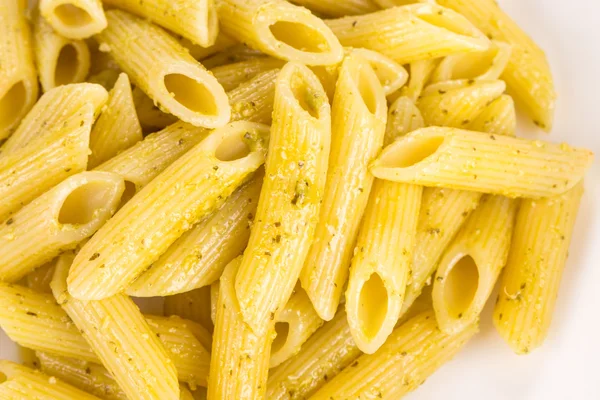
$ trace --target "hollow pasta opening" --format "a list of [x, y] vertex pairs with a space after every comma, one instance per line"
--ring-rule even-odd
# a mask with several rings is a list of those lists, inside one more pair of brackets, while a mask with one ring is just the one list
[[371, 114], [375, 114], [377, 111], [377, 106], [378, 104], [377, 97], [374, 90], [373, 82], [369, 78], [369, 76], [364, 68], [361, 68], [357, 84], [359, 92], [363, 101], [363, 102]]
[[214, 97], [210, 90], [203, 84], [183, 74], [173, 73], [175, 74], [169, 74], [164, 77], [164, 83], [167, 90], [177, 102], [191, 111], [207, 115], [218, 115], [218, 108]]
[[456, 80], [461, 79], [469, 79], [479, 77], [491, 69], [494, 64], [494, 59], [499, 49], [493, 48], [486, 51], [469, 53], [458, 56], [455, 64], [452, 69], [452, 73], [450, 79]]
[[27, 96], [27, 92], [23, 81], [19, 81], [12, 86], [0, 99], [0, 131], [8, 127], [12, 126], [21, 115], [21, 112], [25, 104]]
[[298, 72], [293, 74], [289, 83], [292, 93], [300, 106], [304, 110], [313, 117], [319, 119], [319, 108], [322, 101], [324, 101], [320, 93], [312, 89], [306, 79]]
[[126, 203], [136, 194], [137, 190], [136, 186], [133, 182], [126, 180], [124, 181], [125, 185], [125, 189], [121, 197], [119, 208], [123, 206]]
[[230, 161], [234, 161], [245, 157], [249, 155], [251, 151], [247, 143], [243, 140], [241, 136], [233, 135], [235, 136], [229, 136], [224, 139], [215, 150], [215, 155], [218, 160], [226, 162]]
[[63, 202], [58, 215], [58, 221], [60, 224], [81, 225], [87, 224], [96, 218], [98, 211], [105, 209], [107, 205], [111, 200], [113, 195], [114, 184], [110, 182], [89, 182], [78, 187], [71, 192]]
[[285, 322], [277, 322], [275, 325], [275, 332], [276, 336], [272, 344], [271, 353], [273, 354], [281, 350], [284, 346], [287, 341], [289, 333], [289, 327], [290, 329], [289, 323]]
[[57, 60], [54, 77], [54, 84], [57, 86], [73, 83], [79, 68], [79, 54], [76, 48], [71, 44], [67, 44], [61, 48]]
[[269, 28], [275, 39], [300, 51], [315, 53], [321, 53], [330, 51], [330, 47], [326, 39], [322, 36], [320, 32], [303, 23], [288, 21], [278, 21], [268, 27]]
[[383, 166], [390, 168], [405, 168], [410, 167], [424, 160], [435, 153], [444, 141], [444, 136], [424, 136], [420, 137], [411, 137], [400, 141], [393, 144], [393, 151], [389, 151], [382, 155], [380, 160]]
[[474, 260], [471, 256], [467, 255], [462, 257], [452, 266], [445, 279], [443, 297], [444, 295], [444, 301], [447, 306], [447, 310], [452, 317], [456, 318], [460, 318], [470, 306], [474, 298], [478, 288], [479, 276], [479, 272], [476, 264]]
[[432, 13], [428, 13], [418, 14], [418, 18], [432, 25], [446, 30], [456, 34], [471, 37], [476, 37], [476, 35], [468, 21], [455, 13], [448, 10], [437, 7], [431, 8]]
[[93, 19], [89, 13], [84, 9], [72, 4], [61, 4], [54, 9], [54, 13], [58, 20], [62, 23], [67, 26], [74, 27], [80, 27], [85, 26], [93, 22]]
[[386, 287], [382, 279], [377, 273], [373, 273], [364, 284], [359, 295], [359, 300], [358, 317], [361, 322], [363, 332], [366, 336], [371, 338], [377, 335], [386, 317], [388, 309], [388, 295]]

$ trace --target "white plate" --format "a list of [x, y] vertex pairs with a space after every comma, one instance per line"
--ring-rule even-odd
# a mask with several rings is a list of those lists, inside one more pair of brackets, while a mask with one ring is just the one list
[[[520, 133], [539, 137], [558, 142], [563, 141], [593, 149], [597, 157], [586, 179], [586, 193], [583, 200], [550, 334], [543, 347], [526, 356], [515, 356], [495, 332], [491, 323], [489, 306], [482, 318], [481, 332], [456, 359], [443, 367], [420, 388], [406, 398], [413, 400], [507, 400], [600, 399], [600, 386], [597, 363], [600, 358], [600, 250], [600, 164], [600, 25], [600, 2], [596, 0], [500, 0], [500, 5], [547, 51], [559, 94], [555, 127], [551, 136], [535, 133], [529, 123], [521, 121]], [[17, 348], [0, 331], [0, 358], [18, 360]]]

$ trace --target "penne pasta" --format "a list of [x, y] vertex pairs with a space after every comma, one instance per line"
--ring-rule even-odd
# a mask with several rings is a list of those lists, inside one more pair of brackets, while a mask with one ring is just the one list
[[[164, 312], [166, 316], [176, 315], [195, 322], [201, 325], [209, 333], [213, 331], [214, 327], [211, 315], [212, 306], [210, 285], [200, 288], [174, 295], [164, 297]], [[206, 346], [208, 350], [212, 346]], [[200, 342], [204, 345], [205, 341]], [[210, 340], [212, 343], [212, 336]]]
[[325, 21], [343, 46], [360, 47], [377, 51], [399, 63], [404, 64], [416, 61], [440, 57], [462, 52], [481, 51], [489, 48], [489, 40], [466, 19], [456, 12], [434, 4], [416, 4], [400, 7], [396, 7], [363, 15], [346, 17]]
[[110, 92], [108, 101], [93, 128], [90, 137], [90, 145], [91, 153], [88, 160], [88, 168], [93, 168], [105, 161], [111, 158], [142, 140], [142, 130], [136, 113], [132, 95], [130, 82], [127, 74], [121, 73], [114, 86]]
[[[359, 349], [366, 353], [371, 354], [381, 347], [393, 330], [402, 309], [404, 294], [411, 273], [419, 212], [423, 190], [422, 186], [376, 180], [372, 189], [359, 232], [351, 265], [349, 281], [346, 293], [346, 310], [351, 333]], [[390, 143], [397, 138], [420, 126], [417, 125], [422, 119], [418, 110], [409, 98], [401, 97], [390, 108], [386, 133], [386, 143]]]
[[[144, 132], [153, 132], [164, 128], [178, 121], [178, 118], [171, 114], [161, 111], [150, 97], [143, 92], [139, 87], [135, 86], [132, 91], [133, 100], [135, 105], [137, 115]], [[115, 76], [115, 80], [111, 86], [112, 87], [117, 78]]]
[[79, 110], [79, 112], [66, 121], [63, 127], [37, 138], [23, 148], [8, 154], [0, 159], [0, 219], [6, 226], [11, 225], [10, 216], [37, 197], [70, 176], [85, 170], [87, 164], [89, 135], [93, 119], [93, 112], [92, 105], [88, 104]]
[[194, 125], [213, 128], [226, 125], [230, 118], [230, 109], [225, 92], [214, 77], [199, 63], [172, 37], [165, 31], [149, 22], [119, 10], [111, 10], [106, 13], [109, 24], [107, 28], [96, 36], [101, 49], [108, 51], [137, 86], [141, 88], [162, 110], [172, 114], [184, 121]]
[[552, 75], [545, 54], [531, 38], [505, 13], [494, 0], [438, 0], [440, 4], [461, 13], [491, 39], [509, 43], [512, 47], [510, 59], [501, 77], [506, 83], [510, 94], [518, 105], [526, 112], [536, 125], [546, 131], [550, 131], [552, 127], [556, 95]]
[[341, 309], [331, 321], [326, 322], [305, 342], [300, 352], [285, 362], [270, 371], [266, 398], [273, 400], [296, 400], [308, 398], [328, 381], [334, 377], [342, 370], [351, 364], [361, 353], [355, 344], [347, 322], [346, 313]]
[[499, 80], [489, 81], [477, 80], [462, 80], [458, 81], [449, 81], [432, 84], [423, 91], [417, 103], [427, 126], [441, 126], [459, 128], [465, 128], [493, 101], [504, 93], [506, 86], [504, 82]]
[[501, 196], [484, 196], [478, 207], [471, 215], [441, 257], [433, 285], [433, 305], [439, 326], [442, 331], [449, 334], [455, 334], [476, 322], [486, 303], [507, 260], [517, 205], [517, 201]]
[[81, 40], [75, 40], [66, 38], [55, 32], [47, 22], [41, 15], [37, 14], [34, 18], [33, 30], [34, 34], [34, 47], [36, 63], [42, 88], [45, 93], [55, 87], [84, 81], [90, 69], [90, 52], [85, 41]]
[[37, 292], [44, 293], [51, 293], [50, 282], [53, 276], [55, 268], [55, 265], [59, 258], [55, 258], [39, 267], [34, 270], [28, 274], [26, 278], [27, 282], [27, 287]]
[[232, 111], [232, 121], [237, 120], [246, 120], [259, 123], [270, 124], [272, 119], [273, 107], [275, 95], [275, 86], [277, 77], [280, 71], [279, 69], [273, 69], [259, 74], [253, 78], [237, 87], [228, 93]]
[[282, 60], [276, 59], [269, 57], [259, 57], [220, 66], [210, 69], [211, 72], [227, 92], [234, 89], [244, 82], [249, 80], [259, 74], [263, 72], [275, 69], [280, 68], [285, 64]]
[[583, 184], [580, 183], [562, 195], [536, 200], [523, 199], [517, 218], [507, 265], [500, 286], [499, 294], [494, 311], [494, 325], [501, 336], [516, 354], [527, 354], [542, 344], [549, 330], [562, 275], [583, 190]]
[[323, 324], [323, 320], [319, 317], [305, 291], [298, 284], [294, 292], [283, 309], [277, 315], [274, 319], [275, 323], [274, 327], [276, 336], [271, 346], [270, 368], [276, 367], [297, 354], [303, 345], [319, 327]]
[[201, 60], [202, 64], [207, 68], [211, 69], [228, 64], [259, 58], [265, 58], [267, 55], [258, 50], [254, 49], [243, 43], [239, 43], [232, 40], [234, 44], [224, 50], [224, 51]]
[[221, 205], [225, 200], [246, 178], [263, 164], [268, 142], [268, 126], [241, 121], [230, 124], [209, 134], [204, 140], [172, 164], [124, 205], [119, 211], [81, 250], [76, 257], [68, 279], [69, 291], [76, 298], [86, 300], [102, 299], [123, 291], [186, 231]]
[[408, 74], [402, 65], [385, 56], [378, 52], [366, 49], [354, 48], [350, 52], [360, 56], [368, 62], [377, 76], [382, 86], [384, 94], [387, 96], [397, 91], [404, 86], [408, 79]]
[[6, 360], [0, 360], [0, 375], [4, 378], [0, 384], [0, 398], [7, 400], [35, 399], [40, 400], [99, 400], [98, 398], [74, 387], [60, 380], [53, 376], [49, 376], [43, 373]]
[[214, 44], [204, 47], [195, 44], [183, 37], [180, 39], [180, 43], [188, 50], [191, 56], [197, 60], [201, 60], [204, 65], [208, 68], [204, 61], [211, 56], [219, 53], [226, 52], [230, 48], [236, 45], [236, 41], [219, 31], [214, 43]]
[[327, 158], [329, 154], [331, 114], [327, 98], [317, 78], [308, 68], [296, 63], [288, 63], [281, 71], [277, 77], [271, 134], [264, 181], [248, 246], [244, 254], [236, 281], [236, 293], [244, 320], [256, 334], [262, 332], [289, 298], [297, 281], [312, 241], [319, 216], [320, 203], [323, 198], [327, 169]]
[[134, 0], [102, 0], [107, 5], [117, 7], [144, 18], [188, 39], [194, 44], [206, 47], [213, 45], [216, 40], [218, 32], [218, 22], [214, 2], [210, 0], [169, 2], [165, 0], [146, 0], [142, 1]]
[[40, 0], [39, 7], [41, 14], [49, 23], [55, 31], [66, 38], [75, 39], [82, 39], [87, 38], [104, 30], [107, 26], [107, 20], [100, 0]]
[[433, 312], [429, 311], [419, 314], [395, 330], [388, 340], [376, 353], [371, 355], [367, 354], [361, 356], [322, 387], [310, 399], [317, 400], [375, 398], [398, 399], [417, 388], [443, 364], [453, 358], [475, 334], [478, 329], [477, 325], [472, 325], [455, 335], [447, 335], [438, 329]]
[[513, 99], [508, 95], [503, 94], [491, 103], [487, 105], [484, 109], [466, 128], [470, 130], [508, 136], [516, 136], [516, 113]]
[[7, 138], [14, 130], [22, 119], [37, 101], [38, 93], [37, 73], [34, 65], [33, 46], [29, 25], [25, 15], [27, 2], [11, 0], [0, 0], [0, 36], [2, 40], [0, 44], [0, 87], [0, 141]]
[[221, 278], [216, 310], [215, 333], [213, 344], [208, 387], [208, 398], [215, 399], [238, 399], [238, 400], [263, 398], [266, 390], [271, 342], [274, 335], [272, 325], [260, 335], [255, 334], [243, 320], [239, 302], [237, 300], [235, 285], [236, 276], [241, 262], [241, 256], [232, 261], [226, 268]]
[[124, 189], [123, 179], [119, 175], [103, 172], [84, 172], [68, 178], [14, 214], [0, 226], [0, 256], [2, 260], [0, 267], [0, 280], [7, 282], [16, 282], [30, 272], [58, 256], [61, 252], [75, 248], [77, 244], [97, 231], [115, 212]]
[[69, 316], [103, 364], [117, 381], [120, 387], [130, 399], [179, 399], [177, 372], [173, 363], [156, 334], [152, 331], [137, 307], [130, 298], [121, 294], [98, 301], [82, 301], [72, 297], [67, 290], [67, 277], [74, 255], [66, 252], [57, 263], [56, 270], [51, 286], [55, 299]]
[[271, 56], [289, 61], [293, 61], [308, 65], [330, 65], [339, 63], [343, 57], [343, 49], [336, 37], [322, 20], [312, 14], [305, 8], [296, 6], [282, 0], [218, 0], [217, 9], [220, 24], [223, 32], [235, 39]]
[[297, 5], [305, 7], [317, 14], [333, 17], [341, 17], [349, 15], [360, 15], [379, 10], [376, 3], [376, 0], [346, 0], [342, 2], [333, 0], [292, 0], [291, 2]]
[[468, 79], [489, 80], [495, 80], [499, 78], [505, 69], [509, 61], [511, 54], [511, 45], [503, 42], [492, 40], [491, 45], [487, 50], [480, 52], [462, 53], [449, 56], [443, 59], [436, 68], [431, 77], [431, 82], [434, 83], [444, 81]]
[[214, 325], [216, 318], [218, 300], [220, 285], [220, 281], [217, 281], [210, 285], [210, 291], [211, 313], [211, 319]]
[[250, 234], [250, 228], [257, 206], [262, 183], [262, 174], [253, 178], [251, 182], [239, 189], [228, 198], [221, 208], [186, 232], [178, 239], [154, 262], [150, 268], [134, 281], [127, 291], [130, 295], [140, 297], [165, 296], [185, 292], [208, 285], [219, 279], [226, 265], [243, 252], [247, 245]]
[[376, 177], [394, 181], [465, 190], [474, 190], [486, 193], [500, 194], [510, 197], [544, 197], [563, 193], [581, 181], [593, 158], [593, 153], [586, 149], [571, 147], [565, 143], [559, 144], [493, 135], [483, 135], [479, 133], [456, 129], [434, 127], [419, 130], [412, 133], [388, 146], [371, 166], [371, 171]]
[[382, 88], [374, 72], [367, 62], [358, 55], [350, 54], [343, 62], [337, 82], [332, 109], [332, 135], [331, 152], [327, 174], [327, 179], [318, 223], [316, 227], [314, 240], [306, 257], [300, 279], [318, 314], [323, 320], [331, 320], [335, 314], [347, 279], [353, 248], [374, 178], [368, 173], [368, 165], [378, 154], [383, 144], [387, 110], [387, 105]]
[[[45, 93], [25, 117], [13, 134], [0, 149], [0, 157], [4, 157], [26, 146], [35, 139], [49, 133], [68, 128], [67, 123], [77, 127], [82, 118], [77, 119], [77, 114], [84, 112], [87, 105], [91, 105], [93, 114], [98, 114], [107, 101], [108, 95], [107, 91], [98, 84], [78, 83], [55, 88]], [[57, 110], [57, 104], [61, 104], [61, 109]], [[94, 122], [90, 120], [90, 125]]]
[[401, 96], [407, 97], [414, 102], [417, 102], [423, 89], [429, 81], [432, 73], [437, 66], [438, 60], [434, 59], [427, 59], [413, 62], [408, 65], [409, 74], [410, 78], [406, 86], [401, 89], [396, 95]]

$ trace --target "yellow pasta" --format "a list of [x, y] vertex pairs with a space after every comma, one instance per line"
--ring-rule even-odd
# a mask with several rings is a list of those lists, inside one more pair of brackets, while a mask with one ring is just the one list
[[185, 292], [208, 285], [219, 279], [226, 265], [243, 252], [247, 245], [250, 234], [250, 226], [256, 212], [262, 181], [262, 174], [252, 179], [250, 183], [239, 189], [229, 197], [222, 207], [181, 236], [154, 262], [150, 268], [134, 281], [127, 291], [130, 295], [140, 297], [165, 296]]
[[11, 224], [9, 217], [23, 206], [68, 177], [85, 170], [87, 164], [89, 135], [93, 121], [93, 106], [89, 104], [82, 108], [64, 123], [63, 127], [35, 139], [23, 148], [10, 153], [0, 159], [0, 220], [7, 226]]
[[322, 20], [312, 14], [305, 8], [296, 6], [282, 0], [218, 0], [217, 5], [217, 10], [221, 27], [224, 32], [235, 39], [274, 57], [290, 61], [294, 61], [308, 65], [329, 65], [339, 63], [343, 56], [343, 49], [336, 37]]
[[491, 103], [486, 106], [485, 108], [466, 128], [470, 130], [508, 136], [515, 136], [516, 132], [516, 125], [517, 125], [515, 108], [513, 99], [508, 95], [503, 94]]
[[303, 345], [319, 327], [323, 324], [323, 320], [319, 317], [305, 291], [298, 284], [294, 292], [285, 306], [277, 315], [274, 319], [275, 323], [274, 327], [276, 335], [271, 347], [271, 354], [269, 367], [274, 368], [297, 354]]
[[107, 20], [100, 0], [40, 0], [39, 7], [42, 16], [47, 20], [54, 30], [63, 36], [72, 39], [84, 39], [98, 33], [107, 27]]
[[197, 60], [201, 60], [204, 65], [204, 60], [213, 55], [219, 53], [226, 51], [237, 44], [235, 40], [226, 35], [219, 31], [218, 34], [213, 45], [205, 47], [200, 46], [193, 43], [189, 40], [182, 37], [179, 42], [188, 50], [191, 56]]
[[87, 300], [101, 299], [123, 291], [186, 231], [221, 205], [225, 200], [246, 178], [263, 164], [267, 147], [269, 129], [263, 125], [240, 121], [230, 124], [209, 134], [204, 140], [171, 165], [133, 197], [78, 253], [68, 278], [69, 292], [76, 298]]
[[[178, 118], [171, 114], [161, 111], [150, 97], [143, 92], [139, 87], [135, 86], [132, 91], [133, 100], [135, 105], [137, 116], [142, 127], [145, 132], [152, 132], [166, 127], [178, 121]], [[119, 74], [116, 72], [113, 83], [110, 85], [111, 89]]]
[[435, 0], [373, 0], [377, 5], [384, 9], [398, 6], [402, 6], [411, 4], [420, 3], [430, 3], [435, 4]]
[[235, 288], [235, 281], [241, 261], [241, 257], [232, 261], [226, 268], [220, 281], [220, 286], [216, 310], [215, 333], [212, 351], [208, 390], [208, 397], [212, 399], [234, 399], [238, 400], [263, 398], [266, 391], [271, 341], [273, 336], [272, 326], [260, 334], [255, 334], [243, 320]]
[[495, 80], [499, 78], [505, 69], [509, 61], [511, 54], [511, 46], [506, 43], [492, 40], [490, 47], [486, 51], [457, 54], [446, 57], [439, 64], [431, 77], [431, 82], [467, 79]]
[[489, 46], [489, 40], [466, 19], [459, 14], [449, 9], [432, 4], [416, 4], [400, 7], [396, 7], [359, 16], [352, 16], [326, 21], [328, 25], [344, 46], [361, 47], [377, 51], [402, 64], [428, 59], [446, 56], [455, 53], [486, 50]]
[[27, 275], [26, 279], [27, 281], [27, 286], [37, 292], [44, 293], [51, 293], [50, 282], [53, 276], [55, 268], [55, 265], [59, 258], [56, 258], [38, 267]]
[[478, 80], [460, 80], [458, 81], [446, 81], [430, 85], [423, 91], [417, 103], [427, 126], [441, 126], [459, 128], [465, 128], [485, 109], [487, 105], [502, 95], [506, 87], [504, 82], [499, 80], [488, 81]]
[[74, 255], [66, 252], [57, 263], [56, 270], [51, 286], [55, 298], [68, 315], [105, 366], [117, 381], [120, 387], [130, 399], [154, 399], [159, 400], [178, 399], [179, 393], [176, 369], [159, 339], [151, 329], [135, 304], [127, 296], [120, 294], [98, 301], [83, 301], [75, 299], [68, 293], [66, 280]]
[[455, 335], [446, 335], [438, 329], [433, 312], [429, 311], [419, 314], [395, 330], [383, 346], [374, 354], [370, 355], [366, 354], [361, 356], [321, 388], [311, 399], [316, 400], [326, 399], [330, 400], [374, 398], [398, 399], [417, 388], [443, 364], [454, 357], [477, 331], [477, 325], [472, 325]]
[[16, 282], [37, 267], [57, 257], [61, 252], [75, 248], [79, 242], [90, 236], [110, 218], [118, 206], [124, 187], [123, 179], [119, 175], [103, 172], [84, 172], [68, 178], [14, 214], [0, 226], [0, 256], [2, 260], [0, 267], [0, 280], [7, 282]]
[[268, 57], [258, 57], [242, 61], [224, 65], [213, 68], [210, 70], [225, 90], [229, 91], [237, 87], [244, 82], [249, 80], [260, 73], [274, 69], [281, 68], [285, 63], [284, 61]]
[[307, 67], [294, 63], [288, 63], [279, 74], [276, 84], [272, 127], [264, 181], [258, 206], [248, 245], [243, 257], [236, 281], [236, 293], [244, 319], [256, 333], [262, 332], [287, 301], [300, 274], [314, 234], [324, 193], [330, 144], [331, 114], [328, 100], [318, 79]]
[[86, 77], [90, 68], [90, 52], [86, 43], [82, 40], [78, 40], [68, 39], [56, 33], [40, 14], [35, 16], [34, 26], [34, 45], [35, 55], [41, 86], [45, 92], [57, 86], [73, 83], [82, 82]]
[[360, 15], [379, 10], [375, 0], [346, 0], [342, 1], [330, 0], [292, 0], [291, 2], [297, 5], [305, 7], [318, 14], [333, 17], [341, 17], [349, 15]]
[[427, 59], [413, 62], [408, 65], [409, 74], [410, 78], [406, 86], [401, 89], [397, 94], [398, 97], [402, 96], [407, 97], [414, 102], [416, 102], [421, 94], [422, 91], [429, 81], [431, 75], [437, 65], [437, 59]]
[[210, 0], [189, 1], [185, 0], [170, 1], [166, 0], [103, 0], [104, 4], [120, 8], [145, 18], [167, 29], [188, 39], [195, 44], [205, 47], [211, 46], [215, 43], [218, 32], [218, 22], [214, 2]]
[[124, 73], [121, 73], [109, 95], [109, 99], [92, 130], [90, 138], [90, 146], [91, 152], [88, 162], [88, 168], [93, 168], [142, 140], [142, 130], [135, 109], [132, 96], [131, 87], [128, 76]]
[[210, 69], [232, 63], [251, 60], [251, 59], [267, 57], [267, 55], [245, 44], [234, 41], [234, 45], [227, 48], [222, 52], [213, 55], [207, 58], [202, 59], [201, 62], [205, 67]]
[[332, 135], [331, 152], [324, 195], [314, 240], [307, 255], [300, 278], [303, 286], [321, 318], [328, 320], [332, 319], [338, 306], [343, 289], [347, 280], [350, 261], [360, 222], [368, 200], [373, 178], [368, 172], [368, 165], [377, 155], [383, 143], [387, 110], [386, 102], [382, 87], [369, 64], [358, 55], [349, 55], [342, 65], [337, 83], [332, 109]]
[[486, 193], [500, 194], [510, 197], [544, 197], [563, 193], [582, 180], [584, 174], [591, 164], [594, 154], [586, 149], [572, 147], [565, 143], [561, 144], [514, 138], [498, 135], [490, 135], [458, 129], [433, 127], [419, 130], [409, 134], [386, 148], [371, 166], [371, 172], [380, 179], [465, 190], [474, 190]]
[[53, 376], [49, 376], [43, 373], [9, 361], [4, 360], [0, 360], [0, 374], [4, 378], [0, 384], [0, 398], [7, 400], [20, 400], [24, 399], [49, 400], [99, 400], [98, 398], [74, 387], [60, 380]]
[[272, 70], [261, 73], [248, 81], [242, 84], [228, 93], [232, 111], [232, 120], [238, 120], [242, 119], [259, 123], [270, 124], [272, 119], [273, 107], [275, 95], [275, 85], [277, 77], [280, 71], [279, 69], [272, 69]]
[[37, 74], [34, 64], [33, 47], [29, 25], [25, 16], [26, 1], [18, 0], [0, 0], [0, 35], [2, 39], [0, 45], [0, 96], [0, 141], [8, 137], [37, 100], [38, 92]]
[[581, 183], [562, 195], [538, 200], [523, 199], [518, 214], [508, 261], [500, 286], [499, 295], [494, 312], [494, 324], [500, 335], [517, 354], [527, 354], [542, 344], [549, 330], [562, 275], [583, 190]]
[[198, 62], [172, 37], [165, 31], [149, 22], [120, 10], [111, 10], [106, 13], [109, 23], [107, 28], [96, 36], [102, 50], [108, 51], [137, 86], [141, 88], [163, 110], [174, 115], [184, 121], [194, 125], [214, 128], [225, 125], [230, 120], [230, 109], [226, 93], [213, 76]]
[[507, 260], [517, 205], [517, 201], [500, 196], [484, 196], [478, 207], [471, 215], [446, 250], [440, 260], [433, 286], [433, 304], [440, 329], [449, 334], [457, 333], [477, 321], [495, 285], [499, 275]]
[[356, 48], [351, 50], [351, 53], [356, 54], [365, 59], [371, 66], [378, 78], [382, 86], [385, 95], [387, 96], [399, 90], [408, 81], [408, 72], [398, 63], [378, 52], [366, 49]]
[[[166, 316], [175, 315], [196, 322], [203, 326], [207, 332], [212, 332], [214, 327], [211, 316], [211, 285], [174, 295], [164, 297], [164, 312]], [[205, 341], [201, 341], [204, 346]], [[210, 349], [211, 345], [206, 348]]]
[[513, 47], [509, 62], [501, 77], [506, 83], [511, 94], [518, 106], [522, 107], [535, 124], [546, 131], [550, 131], [552, 127], [556, 95], [552, 75], [545, 54], [538, 46], [499, 6], [494, 0], [437, 0], [441, 5], [451, 8], [462, 14], [491, 39], [508, 43]]
[[[409, 280], [415, 244], [418, 218], [423, 190], [422, 186], [376, 180], [363, 217], [351, 265], [349, 282], [346, 292], [346, 310], [352, 336], [361, 351], [371, 354], [381, 347], [391, 333], [398, 320], [402, 307], [405, 289]], [[386, 128], [386, 144], [414, 129], [421, 127], [417, 125], [422, 119], [418, 110], [409, 98], [401, 97], [391, 107]]]

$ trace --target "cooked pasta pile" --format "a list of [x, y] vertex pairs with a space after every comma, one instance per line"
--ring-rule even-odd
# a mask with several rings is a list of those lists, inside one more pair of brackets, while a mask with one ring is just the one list
[[[541, 346], [548, 332], [592, 152], [565, 144], [517, 137], [517, 109], [542, 130], [551, 131], [556, 94], [545, 53], [491, 0], [41, 0], [30, 10], [24, 0], [0, 0], [0, 328], [28, 354], [22, 364], [0, 360], [0, 399], [80, 400], [271, 399], [397, 399], [414, 390], [463, 348], [477, 332], [480, 314], [498, 284], [493, 321], [499, 334], [515, 353], [526, 354]], [[163, 313], [142, 314], [135, 298], [159, 298]]]

